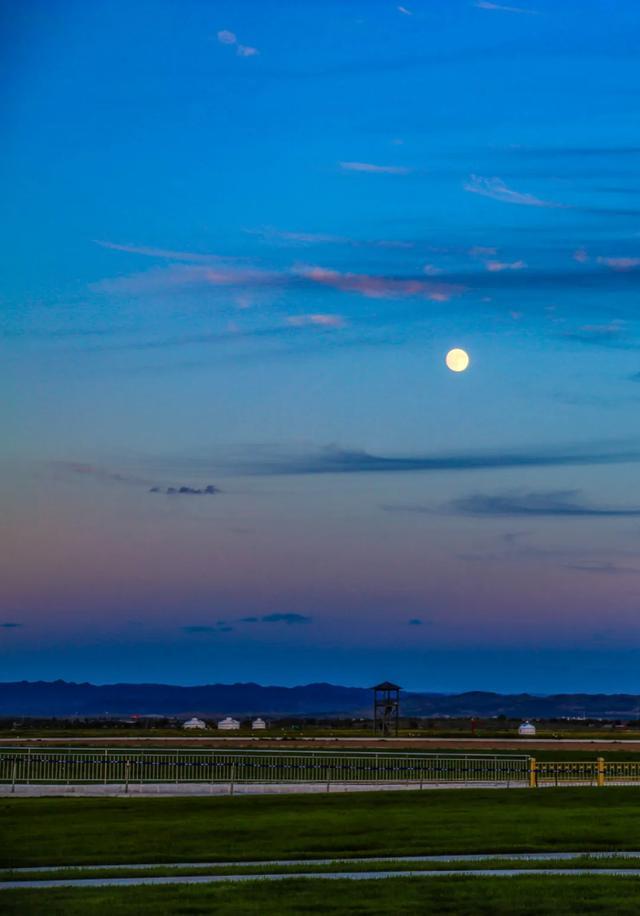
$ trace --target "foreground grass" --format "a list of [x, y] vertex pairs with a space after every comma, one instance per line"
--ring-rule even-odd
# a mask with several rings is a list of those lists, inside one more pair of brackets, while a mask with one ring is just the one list
[[212, 798], [151, 798], [111, 799], [29, 798], [0, 800], [0, 866], [187, 862], [342, 856], [412, 855], [434, 853], [581, 851], [640, 849], [640, 820], [637, 816], [640, 789], [611, 787], [546, 790], [456, 790], [392, 793], [356, 793], [349, 795]]
[[117, 889], [58, 889], [51, 891], [18, 890], [1, 892], [0, 903], [4, 916], [46, 916], [84, 916], [88, 913], [111, 916], [187, 914], [253, 914], [263, 916], [290, 916], [304, 914], [409, 914], [459, 916], [570, 916], [614, 913], [618, 916], [636, 916], [640, 909], [640, 880], [631, 878], [584, 877], [471, 878], [414, 878], [367, 881], [291, 879], [285, 881], [188, 887], [137, 887]]

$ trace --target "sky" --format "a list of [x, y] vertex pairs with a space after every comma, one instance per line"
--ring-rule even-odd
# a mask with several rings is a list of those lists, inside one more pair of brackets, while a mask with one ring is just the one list
[[[288, 685], [318, 681], [364, 686], [389, 678], [411, 690], [640, 691], [640, 428], [640, 117], [640, 6], [632, 0], [405, 0], [136, 0], [1, 0], [1, 47], [0, 400], [0, 679], [5, 680], [150, 681], [185, 684], [246, 681]], [[467, 372], [449, 372], [444, 355], [455, 346], [470, 354]]]

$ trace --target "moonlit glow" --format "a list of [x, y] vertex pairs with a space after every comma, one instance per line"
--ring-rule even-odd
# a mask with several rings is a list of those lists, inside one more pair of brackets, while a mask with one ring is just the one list
[[467, 352], [459, 348], [454, 348], [447, 353], [445, 359], [446, 364], [449, 369], [454, 372], [463, 372], [468, 368], [470, 360]]

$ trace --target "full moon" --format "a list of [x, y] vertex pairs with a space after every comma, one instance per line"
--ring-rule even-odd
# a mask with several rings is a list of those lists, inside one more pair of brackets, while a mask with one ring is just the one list
[[447, 353], [445, 359], [446, 364], [449, 369], [454, 372], [463, 372], [468, 368], [470, 360], [466, 351], [458, 348], [454, 348]]

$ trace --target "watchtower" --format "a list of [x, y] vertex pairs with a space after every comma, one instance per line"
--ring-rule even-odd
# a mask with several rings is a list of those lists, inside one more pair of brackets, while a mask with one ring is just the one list
[[386, 681], [371, 688], [374, 693], [374, 733], [383, 737], [391, 734], [398, 735], [399, 712], [399, 697], [400, 687], [390, 682]]

